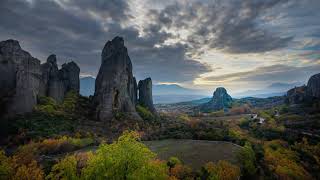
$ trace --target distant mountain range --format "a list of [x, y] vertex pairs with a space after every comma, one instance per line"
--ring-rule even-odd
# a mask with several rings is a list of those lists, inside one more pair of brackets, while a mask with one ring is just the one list
[[239, 93], [233, 94], [233, 97], [237, 98], [250, 97], [264, 98], [276, 96], [280, 96], [285, 95], [288, 90], [295, 87], [300, 86], [304, 83], [297, 82], [295, 83], [274, 83], [268, 86], [264, 89], [254, 90], [250, 90]]
[[[195, 100], [207, 97], [204, 92], [198, 90], [186, 88], [180, 86], [175, 84], [158, 84], [153, 86], [153, 99], [155, 104], [168, 103], [173, 103], [189, 101]], [[296, 83], [274, 83], [268, 86], [264, 89], [254, 90], [249, 90], [244, 92], [233, 94], [232, 97], [236, 98], [251, 97], [264, 98], [276, 96], [280, 96], [285, 95], [288, 90], [296, 86], [300, 86], [304, 83]], [[91, 77], [84, 77], [80, 79], [80, 94], [85, 96], [89, 96], [94, 94], [95, 82], [95, 78]]]
[[[165, 84], [160, 84], [158, 85], [153, 85], [153, 99], [155, 104], [160, 103], [174, 103], [184, 101], [188, 101], [202, 98], [207, 96], [201, 95], [199, 95], [203, 92], [192, 89], [185, 88], [175, 84], [169, 84], [171, 85]], [[84, 78], [80, 78], [80, 94], [84, 96], [89, 96], [94, 94], [95, 84], [95, 78], [91, 77], [82, 77]]]
[[91, 77], [82, 77], [84, 78], [80, 78], [80, 94], [84, 96], [89, 96], [94, 94], [95, 86], [95, 78]]

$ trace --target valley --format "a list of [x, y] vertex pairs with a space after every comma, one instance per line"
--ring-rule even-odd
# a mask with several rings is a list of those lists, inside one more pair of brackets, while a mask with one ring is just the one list
[[[130, 179], [208, 179], [212, 176], [221, 179], [318, 179], [320, 175], [319, 151], [320, 125], [320, 74], [315, 74], [308, 79], [308, 84], [287, 90], [286, 95], [263, 98], [251, 97], [233, 98], [225, 87], [219, 87], [215, 89], [212, 96], [191, 100], [187, 98], [180, 102], [155, 104], [154, 100], [152, 79], [148, 77], [139, 81], [133, 75], [133, 67], [122, 37], [116, 37], [106, 43], [101, 54], [101, 64], [97, 78], [93, 81], [88, 79], [93, 87], [80, 90], [79, 68], [75, 62], [65, 63], [59, 70], [56, 55], [50, 55], [46, 62], [42, 64], [21, 48], [18, 41], [11, 40], [0, 42], [0, 68], [5, 69], [13, 66], [18, 73], [10, 72], [11, 78], [3, 80], [1, 95], [1, 124], [0, 179], [19, 179], [23, 177], [30, 179]], [[22, 87], [27, 87], [28, 91], [22, 91]], [[81, 92], [90, 95], [84, 97]], [[180, 91], [189, 92], [188, 88]], [[189, 95], [181, 93], [181, 97]]]

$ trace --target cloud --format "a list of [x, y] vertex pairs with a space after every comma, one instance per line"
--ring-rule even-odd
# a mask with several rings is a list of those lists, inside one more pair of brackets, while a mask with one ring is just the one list
[[162, 44], [172, 35], [168, 32], [162, 31], [160, 27], [156, 24], [151, 22], [146, 24], [143, 28], [144, 36], [141, 36], [137, 27], [129, 23], [134, 20], [130, 13], [128, 1], [124, 0], [95, 0], [91, 1], [81, 0], [71, 0], [67, 1], [59, 0], [35, 0], [31, 1], [19, 0], [5, 0], [0, 2], [0, 38], [4, 40], [11, 38], [19, 40], [24, 48], [32, 53], [32, 55], [44, 61], [48, 55], [52, 53], [57, 54], [59, 64], [71, 59], [77, 62], [81, 68], [81, 73], [96, 75], [100, 65], [100, 56], [104, 43], [116, 36], [123, 36], [130, 55], [134, 65], [134, 71], [139, 80], [147, 76], [151, 76], [155, 82], [164, 80], [180, 82], [185, 81], [189, 81], [210, 70], [208, 66], [192, 59], [186, 56], [186, 47], [178, 44], [168, 45], [156, 48], [156, 44]]
[[[318, 20], [320, 16], [318, 0], [206, 0], [169, 0], [165, 2], [152, 0], [131, 0], [0, 0], [0, 39], [5, 40], [11, 38], [19, 40], [22, 46], [34, 56], [44, 61], [49, 54], [53, 53], [57, 55], [60, 64], [71, 59], [75, 61], [80, 65], [82, 74], [90, 74], [95, 76], [100, 66], [101, 52], [105, 42], [116, 36], [123, 36], [132, 61], [135, 74], [139, 80], [150, 75], [155, 82], [175, 82], [185, 84], [191, 84], [196, 79], [203, 79], [209, 82], [219, 81], [259, 83], [276, 78], [283, 80], [289, 80], [293, 77], [304, 79], [316, 70], [308, 66], [319, 62], [319, 37], [320, 24]], [[248, 66], [256, 62], [256, 66], [278, 63], [287, 65], [277, 65], [255, 69], [244, 72], [235, 72], [234, 74], [218, 75], [230, 66], [229, 72]], [[300, 55], [292, 58], [278, 57], [279, 52], [291, 52], [298, 49]], [[238, 62], [234, 61], [223, 64], [231, 55], [240, 57]], [[217, 52], [222, 56], [213, 56], [212, 60], [209, 56], [203, 56], [210, 51]], [[259, 54], [260, 59], [253, 60], [249, 55]], [[206, 78], [202, 76], [209, 72], [216, 75]], [[301, 65], [306, 66], [304, 74], [301, 69]], [[297, 70], [299, 75], [294, 74], [293, 70]]]
[[262, 82], [266, 84], [276, 82], [307, 82], [308, 78], [312, 75], [320, 72], [320, 64], [314, 65], [315, 66], [296, 67], [285, 65], [278, 64], [276, 65], [260, 67], [250, 71], [241, 72], [226, 74], [218, 76], [212, 76], [206, 77], [201, 80], [208, 81], [213, 83], [216, 82], [247, 82], [251, 83], [256, 82]]
[[211, 48], [220, 49], [230, 53], [254, 53], [265, 52], [286, 47], [293, 38], [292, 36], [285, 36], [283, 37], [271, 31], [267, 31], [259, 26], [259, 22], [261, 16], [271, 10], [273, 7], [278, 6], [287, 2], [286, 0], [270, 0], [262, 1], [250, 0], [246, 1], [234, 0], [227, 1], [217, 0], [208, 2], [176, 3], [167, 7], [162, 10], [154, 11], [150, 12], [153, 18], [160, 24], [170, 30], [187, 30], [187, 34], [179, 34], [180, 38], [185, 35], [185, 43], [189, 45], [191, 49], [196, 49], [197, 53], [203, 53], [198, 49], [203, 49], [204, 47]]

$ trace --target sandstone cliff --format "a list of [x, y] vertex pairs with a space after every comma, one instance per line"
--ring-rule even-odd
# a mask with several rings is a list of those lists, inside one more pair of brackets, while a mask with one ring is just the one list
[[140, 119], [139, 115], [136, 112], [135, 107], [134, 96], [135, 92], [134, 87], [134, 78], [132, 72], [132, 64], [129, 56], [128, 55], [127, 49], [124, 45], [124, 40], [120, 37], [115, 37], [112, 41], [108, 41], [105, 45], [102, 52], [101, 58], [102, 60], [98, 75], [96, 79], [95, 88], [94, 98], [93, 98], [96, 109], [96, 115], [98, 120], [105, 121], [110, 121], [118, 113], [126, 114], [128, 116], [135, 119]]
[[48, 96], [52, 97], [56, 100], [61, 102], [68, 91], [73, 90], [79, 93], [79, 74], [80, 70], [78, 66], [73, 62], [62, 65], [62, 68], [59, 70], [57, 65], [56, 56], [51, 54], [47, 59], [46, 63], [40, 65], [40, 61], [32, 56], [21, 48], [19, 42], [15, 40], [8, 40], [0, 42], [0, 117], [7, 116], [12, 116], [17, 114], [21, 114], [32, 111], [33, 107], [37, 104], [37, 96]]
[[320, 99], [320, 73], [319, 73], [310, 77], [308, 81], [307, 86], [296, 87], [291, 89], [288, 91], [287, 92], [286, 98], [286, 102], [290, 104], [297, 104], [306, 102], [310, 102], [314, 100], [315, 99]]
[[151, 111], [151, 112], [155, 113], [156, 111], [156, 109], [154, 108], [152, 96], [152, 82], [151, 78], [147, 78], [143, 80], [140, 80], [138, 84], [139, 94], [139, 104], [145, 107]]
[[211, 100], [209, 102], [204, 104], [200, 106], [200, 110], [204, 112], [208, 112], [221, 110], [226, 109], [230, 107], [232, 102], [233, 101], [231, 96], [227, 93], [226, 89], [222, 87], [218, 87], [213, 94], [213, 96]]
[[1, 113], [9, 116], [23, 113], [31, 111], [33, 107], [37, 102], [37, 96], [39, 92], [39, 87], [41, 75], [40, 68], [40, 61], [32, 56], [21, 48], [18, 41], [12, 40], [9, 40], [0, 42], [0, 89], [1, 109]]
[[316, 74], [310, 77], [309, 81], [308, 79], [307, 89], [307, 93], [308, 95], [313, 97], [320, 98], [320, 73], [319, 73], [317, 74]]

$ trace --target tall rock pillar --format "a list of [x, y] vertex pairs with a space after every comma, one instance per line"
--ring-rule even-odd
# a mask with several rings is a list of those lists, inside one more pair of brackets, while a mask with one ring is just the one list
[[139, 104], [147, 108], [152, 112], [155, 113], [156, 111], [156, 109], [154, 108], [152, 96], [152, 81], [150, 77], [143, 80], [140, 80], [138, 84], [139, 94]]
[[94, 101], [96, 109], [96, 115], [98, 120], [106, 121], [110, 120], [114, 117], [116, 113], [120, 112], [130, 116], [130, 118], [136, 119], [140, 119], [139, 115], [136, 113], [135, 106], [133, 100], [134, 78], [132, 72], [132, 64], [129, 56], [128, 55], [127, 49], [124, 45], [124, 41], [122, 37], [115, 37], [112, 41], [108, 41], [105, 45], [102, 52], [101, 56], [102, 60], [98, 75], [96, 79], [95, 86]]

